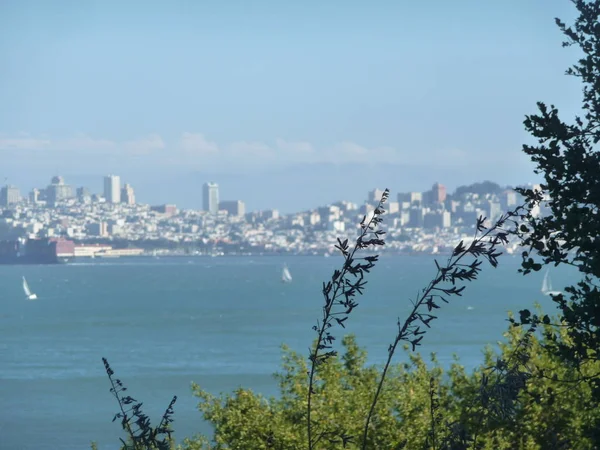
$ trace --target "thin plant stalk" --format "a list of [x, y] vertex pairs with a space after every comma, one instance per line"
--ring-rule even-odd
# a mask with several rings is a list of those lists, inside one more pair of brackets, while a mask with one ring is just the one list
[[[329, 357], [336, 355], [333, 350], [319, 355], [319, 350], [331, 348], [331, 342], [334, 338], [327, 331], [332, 325], [332, 319], [336, 320], [338, 324], [344, 327], [343, 323], [351, 311], [356, 305], [351, 299], [357, 291], [359, 294], [366, 281], [363, 281], [363, 270], [367, 271], [374, 266], [377, 256], [362, 258], [369, 263], [363, 265], [359, 264], [353, 267], [354, 257], [359, 249], [367, 248], [371, 245], [383, 245], [384, 241], [378, 238], [385, 231], [375, 229], [382, 219], [378, 216], [384, 213], [383, 206], [389, 195], [389, 190], [385, 189], [383, 194], [369, 221], [365, 224], [366, 216], [362, 219], [361, 226], [362, 230], [351, 252], [347, 244], [347, 239], [343, 242], [338, 239], [339, 244], [337, 248], [344, 254], [344, 263], [341, 271], [336, 270], [330, 282], [324, 285], [323, 292], [325, 299], [322, 322], [312, 328], [319, 332], [314, 348], [310, 355], [311, 366], [309, 374], [309, 379], [307, 399], [307, 430], [309, 450], [313, 450], [313, 443], [311, 414], [312, 408], [312, 395], [314, 391], [316, 368]], [[339, 313], [332, 312], [333, 305], [342, 305], [347, 309]], [[350, 274], [360, 277], [353, 285], [346, 277]], [[367, 240], [368, 234], [374, 234], [375, 238]], [[345, 300], [337, 300], [343, 295], [345, 296]], [[336, 317], [340, 315], [346, 315], [342, 318]], [[343, 441], [348, 437], [342, 436]]]
[[[421, 331], [420, 327], [413, 324], [418, 321], [430, 329], [429, 322], [437, 317], [432, 315], [421, 313], [420, 309], [426, 305], [429, 312], [434, 308], [440, 308], [434, 303], [434, 298], [438, 298], [447, 303], [443, 295], [461, 295], [466, 286], [456, 289], [455, 280], [468, 281], [476, 279], [481, 263], [476, 257], [484, 255], [495, 268], [497, 264], [497, 257], [502, 254], [496, 250], [496, 245], [507, 242], [507, 232], [500, 231], [492, 238], [489, 234], [501, 228], [504, 223], [511, 218], [519, 215], [519, 211], [524, 208], [523, 204], [514, 210], [500, 217], [493, 227], [487, 230], [481, 237], [477, 238], [477, 233], [486, 229], [484, 225], [485, 218], [481, 217], [477, 221], [475, 237], [469, 246], [465, 247], [462, 240], [448, 259], [446, 267], [440, 267], [436, 260], [437, 272], [436, 276], [413, 304], [413, 308], [401, 327], [398, 320], [399, 331], [394, 340], [388, 349], [388, 356], [378, 383], [364, 426], [362, 440], [362, 449], [366, 449], [369, 426], [393, 357], [400, 341], [406, 341], [411, 343], [413, 352], [419, 344], [426, 331]], [[468, 254], [474, 255], [476, 259], [470, 264], [460, 264], [461, 259]], [[445, 289], [438, 286], [441, 282], [452, 281], [452, 287]], [[490, 240], [483, 242], [489, 235]], [[490, 248], [485, 248], [487, 243]]]

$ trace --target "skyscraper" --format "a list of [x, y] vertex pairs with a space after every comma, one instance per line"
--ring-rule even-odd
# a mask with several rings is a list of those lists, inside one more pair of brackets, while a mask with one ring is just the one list
[[20, 200], [20, 193], [18, 188], [14, 186], [10, 185], [6, 185], [0, 189], [0, 206], [8, 206], [12, 204], [18, 203]]
[[55, 206], [59, 203], [63, 201], [72, 197], [72, 191], [71, 186], [65, 184], [64, 180], [62, 176], [55, 176], [51, 178], [51, 183], [46, 189], [46, 199], [49, 206]]
[[104, 178], [104, 196], [107, 202], [112, 203], [119, 203], [121, 200], [120, 177], [115, 175], [109, 175]]
[[135, 195], [132, 186], [126, 183], [121, 191], [121, 201], [126, 204], [130, 205], [134, 205], [135, 203]]
[[446, 195], [446, 190], [445, 186], [440, 184], [436, 182], [432, 187], [432, 189], [426, 193], [427, 199], [429, 205], [438, 204], [445, 202], [447, 194]]
[[211, 213], [211, 214], [215, 214], [218, 212], [219, 204], [219, 199], [218, 184], [210, 182], [208, 182], [203, 185], [203, 209]]

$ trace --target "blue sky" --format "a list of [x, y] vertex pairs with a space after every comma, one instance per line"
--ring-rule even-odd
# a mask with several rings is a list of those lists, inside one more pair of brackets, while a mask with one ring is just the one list
[[[298, 169], [316, 189], [303, 193], [292, 187], [280, 187], [293, 205], [337, 200], [317, 193], [330, 191], [342, 196], [344, 188], [364, 192], [380, 181], [374, 175], [362, 186], [327, 184], [327, 177], [311, 179], [311, 164], [368, 164], [370, 169], [398, 167], [392, 190], [425, 189], [437, 179], [450, 187], [487, 178], [506, 185], [533, 180], [532, 167], [520, 150], [527, 137], [521, 125], [525, 114], [532, 113], [538, 100], [556, 104], [567, 114], [574, 114], [581, 98], [578, 82], [563, 75], [576, 58], [574, 50], [561, 48], [562, 36], [553, 18], [573, 19], [574, 8], [569, 0], [505, 0], [500, 2], [428, 0], [420, 1], [233, 1], [41, 1], [15, 0], [0, 2], [0, 174], [25, 189], [44, 184], [55, 172], [74, 177], [94, 177], [110, 172], [149, 186], [137, 196], [152, 201], [169, 193], [153, 191], [149, 181], [161, 173], [175, 181], [187, 177], [235, 179], [237, 175], [267, 193], [277, 177]], [[249, 187], [235, 184], [221, 187], [231, 197], [242, 198]], [[172, 200], [192, 206], [195, 196], [185, 197], [183, 185]], [[409, 186], [402, 180], [410, 175], [421, 185]], [[267, 207], [267, 199], [255, 199], [253, 207]]]

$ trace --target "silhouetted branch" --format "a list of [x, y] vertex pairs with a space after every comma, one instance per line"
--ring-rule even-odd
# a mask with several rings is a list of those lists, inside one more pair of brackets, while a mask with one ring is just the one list
[[[120, 439], [125, 450], [147, 450], [151, 449], [164, 450], [170, 450], [171, 431], [169, 424], [173, 421], [172, 416], [174, 413], [173, 407], [178, 397], [174, 396], [162, 417], [160, 424], [157, 428], [153, 428], [148, 417], [141, 411], [142, 403], [129, 396], [121, 396], [120, 393], [128, 390], [119, 379], [113, 379], [114, 372], [111, 368], [106, 358], [102, 358], [103, 363], [111, 384], [110, 392], [116, 397], [120, 410], [113, 418], [113, 423], [117, 418], [121, 419], [121, 425], [128, 435], [131, 445], [127, 444], [123, 439]], [[165, 439], [159, 440], [158, 435], [166, 435]]]
[[[461, 240], [449, 257], [445, 266], [441, 266], [436, 259], [435, 263], [437, 270], [436, 276], [413, 302], [413, 307], [407, 318], [403, 323], [398, 319], [398, 333], [393, 342], [388, 348], [388, 356], [377, 387], [365, 424], [363, 432], [362, 448], [366, 450], [369, 425], [372, 417], [396, 348], [400, 342], [409, 343], [413, 352], [420, 345], [426, 331], [430, 324], [437, 316], [430, 314], [432, 310], [440, 308], [439, 301], [448, 303], [448, 296], [461, 296], [466, 286], [457, 287], [455, 283], [475, 280], [481, 270], [482, 258], [486, 259], [494, 268], [498, 265], [497, 257], [503, 254], [496, 248], [502, 244], [507, 244], [509, 231], [503, 228], [506, 222], [518, 225], [516, 218], [521, 218], [525, 215], [521, 212], [526, 209], [526, 203], [501, 216], [489, 230], [484, 224], [486, 219], [480, 216], [476, 224], [476, 233], [472, 242], [467, 245]], [[468, 255], [473, 256], [473, 261], [468, 264], [461, 263], [462, 259]], [[477, 237], [478, 232], [484, 232], [481, 236]]]
[[[382, 220], [381, 216], [385, 213], [383, 206], [389, 195], [389, 190], [385, 189], [380, 200], [369, 221], [365, 215], [360, 223], [361, 232], [351, 250], [348, 244], [348, 238], [343, 241], [339, 238], [336, 247], [345, 258], [341, 270], [335, 270], [330, 281], [323, 283], [323, 293], [325, 301], [322, 320], [312, 327], [318, 334], [314, 349], [311, 349], [309, 359], [311, 363], [307, 399], [307, 428], [309, 449], [312, 450], [313, 445], [311, 414], [316, 368], [337, 353], [331, 348], [335, 338], [329, 330], [335, 322], [343, 328], [345, 323], [353, 309], [358, 306], [356, 299], [357, 294], [361, 295], [366, 284], [364, 277], [375, 265], [378, 255], [355, 258], [356, 251], [384, 245], [382, 237], [386, 232], [376, 229]], [[344, 446], [350, 437], [343, 438]]]

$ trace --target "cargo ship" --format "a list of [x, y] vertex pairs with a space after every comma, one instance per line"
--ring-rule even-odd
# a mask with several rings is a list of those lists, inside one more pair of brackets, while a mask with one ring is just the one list
[[16, 265], [19, 264], [54, 264], [65, 263], [69, 261], [74, 257], [75, 247], [74, 242], [66, 239], [58, 238], [21, 238], [14, 240], [0, 240], [0, 264]]

